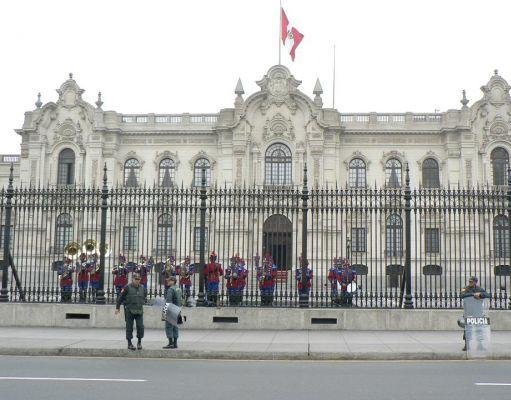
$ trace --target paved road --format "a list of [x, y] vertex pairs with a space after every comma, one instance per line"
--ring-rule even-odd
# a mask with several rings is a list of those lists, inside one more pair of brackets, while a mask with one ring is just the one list
[[[39, 400], [142, 399], [165, 399], [210, 400], [235, 398], [244, 400], [289, 399], [297, 400], [328, 399], [408, 400], [412, 399], [457, 400], [511, 399], [511, 361], [488, 361], [388, 362], [234, 361], [147, 359], [39, 357], [16, 357], [2, 356], [0, 360], [0, 398], [8, 400], [29, 399]], [[476, 383], [507, 383], [509, 386], [481, 386]], [[172, 390], [175, 395], [163, 395], [164, 390]], [[86, 379], [104, 379], [98, 381]], [[121, 379], [129, 381], [113, 381]]]

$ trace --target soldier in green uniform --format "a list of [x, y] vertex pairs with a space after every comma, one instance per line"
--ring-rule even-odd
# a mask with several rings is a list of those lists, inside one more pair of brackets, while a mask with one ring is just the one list
[[[488, 297], [488, 294], [484, 288], [478, 286], [478, 278], [474, 276], [470, 276], [468, 285], [461, 290], [460, 294], [460, 298], [463, 299], [467, 297], [473, 297], [477, 299], [483, 299]], [[463, 335], [464, 345], [462, 351], [466, 351], [466, 338], [465, 331]]]
[[[176, 284], [176, 277], [172, 275], [168, 275], [165, 280], [165, 284], [168, 288], [165, 295], [166, 302], [174, 304], [179, 307], [183, 306], [182, 305], [182, 292], [180, 288]], [[168, 344], [162, 348], [166, 349], [177, 348], [177, 342], [179, 334], [178, 325], [174, 326], [167, 321], [165, 321], [165, 332], [168, 339]]]
[[144, 335], [143, 314], [143, 306], [145, 302], [147, 293], [147, 289], [139, 283], [142, 281], [139, 273], [133, 273], [132, 282], [123, 288], [120, 295], [117, 300], [115, 314], [119, 314], [120, 310], [120, 305], [123, 303], [124, 307], [126, 326], [126, 338], [128, 342], [128, 350], [136, 350], [132, 343], [134, 321], [136, 321], [137, 337], [138, 338], [137, 349], [142, 350], [142, 345], [141, 341]]

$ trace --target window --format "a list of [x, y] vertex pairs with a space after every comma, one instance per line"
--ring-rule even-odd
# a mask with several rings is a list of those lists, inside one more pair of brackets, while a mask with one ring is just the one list
[[349, 164], [349, 186], [352, 188], [366, 188], [366, 165], [364, 161], [360, 158], [356, 158], [351, 160]]
[[66, 246], [73, 241], [72, 239], [73, 231], [72, 218], [70, 214], [65, 213], [59, 215], [56, 220], [55, 239], [55, 253], [63, 253]]
[[509, 222], [507, 217], [503, 215], [498, 215], [494, 218], [493, 225], [494, 251], [496, 257], [498, 258], [509, 257]]
[[131, 158], [126, 161], [124, 165], [124, 182], [126, 187], [137, 187], [139, 179], [140, 171], [140, 164], [138, 160], [134, 158]]
[[401, 187], [402, 166], [400, 161], [394, 158], [387, 160], [386, 165], [386, 180], [385, 180], [387, 187], [393, 188], [397, 188]]
[[438, 164], [436, 160], [432, 158], [428, 158], [423, 161], [422, 166], [422, 180], [424, 188], [440, 188], [439, 172], [439, 168]]
[[58, 178], [57, 185], [73, 185], [74, 183], [75, 158], [75, 154], [73, 150], [66, 148], [61, 151], [58, 158]]
[[352, 252], [366, 252], [366, 248], [367, 237], [366, 228], [365, 228], [356, 227], [351, 229], [351, 248]]
[[425, 252], [428, 253], [439, 253], [440, 251], [440, 235], [439, 228], [426, 228], [425, 231]]
[[175, 164], [173, 160], [168, 158], [166, 158], [160, 161], [159, 168], [159, 180], [160, 186], [165, 188], [172, 187], [175, 182]]
[[170, 214], [163, 214], [158, 217], [157, 228], [157, 256], [160, 257], [167, 256], [172, 253], [172, 219]]
[[123, 247], [124, 251], [136, 251], [137, 249], [137, 227], [135, 226], [125, 226], [123, 230]]
[[507, 185], [507, 172], [509, 165], [509, 156], [507, 151], [504, 148], [498, 147], [491, 152], [491, 161], [493, 173], [493, 185]]
[[265, 157], [265, 185], [288, 185], [292, 184], [292, 162], [291, 151], [286, 145], [279, 143], [268, 146]]
[[210, 161], [205, 158], [199, 158], [194, 165], [194, 185], [199, 188], [202, 184], [202, 170], [205, 169], [206, 186], [210, 186], [211, 182], [211, 166]]
[[386, 255], [392, 257], [402, 257], [402, 246], [403, 234], [402, 221], [401, 217], [397, 214], [391, 214], [386, 221]]
[[[200, 240], [201, 228], [199, 227], [195, 227], [194, 230], [194, 251], [199, 253], [200, 249]], [[208, 232], [208, 228], [206, 227], [204, 232], [205, 240], [205, 250], [207, 253], [208, 249], [208, 238], [209, 240]]]

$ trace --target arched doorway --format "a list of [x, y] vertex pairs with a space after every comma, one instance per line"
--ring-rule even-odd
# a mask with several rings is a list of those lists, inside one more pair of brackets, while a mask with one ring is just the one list
[[268, 252], [272, 254], [273, 259], [279, 270], [283, 269], [288, 270], [292, 268], [292, 223], [288, 218], [280, 214], [275, 214], [266, 219], [263, 225], [263, 255]]

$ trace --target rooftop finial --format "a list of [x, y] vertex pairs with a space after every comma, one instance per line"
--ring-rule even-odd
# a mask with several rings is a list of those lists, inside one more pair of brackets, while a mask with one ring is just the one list
[[235, 95], [236, 93], [239, 97], [240, 96], [244, 94], [244, 91], [242, 83], [240, 78], [239, 78], [236, 85], [235, 90]]
[[41, 93], [39, 92], [37, 96], [37, 100], [35, 104], [37, 108], [41, 108], [42, 104], [41, 99]]
[[323, 91], [319, 78], [317, 78], [313, 91], [314, 96], [315, 94], [314, 102], [318, 107], [322, 107], [323, 105], [322, 98], [321, 100], [321, 95], [323, 92]]
[[462, 100], [460, 101], [464, 108], [465, 107], [466, 107], [469, 102], [469, 101], [466, 97], [466, 92], [463, 88], [462, 93]]
[[73, 79], [73, 73], [69, 73], [69, 79]]
[[498, 69], [495, 69], [494, 72], [495, 75], [498, 75]]
[[102, 95], [100, 91], [98, 93], [98, 98], [95, 104], [96, 104], [98, 109], [101, 109], [102, 105], [104, 104], [101, 98]]

